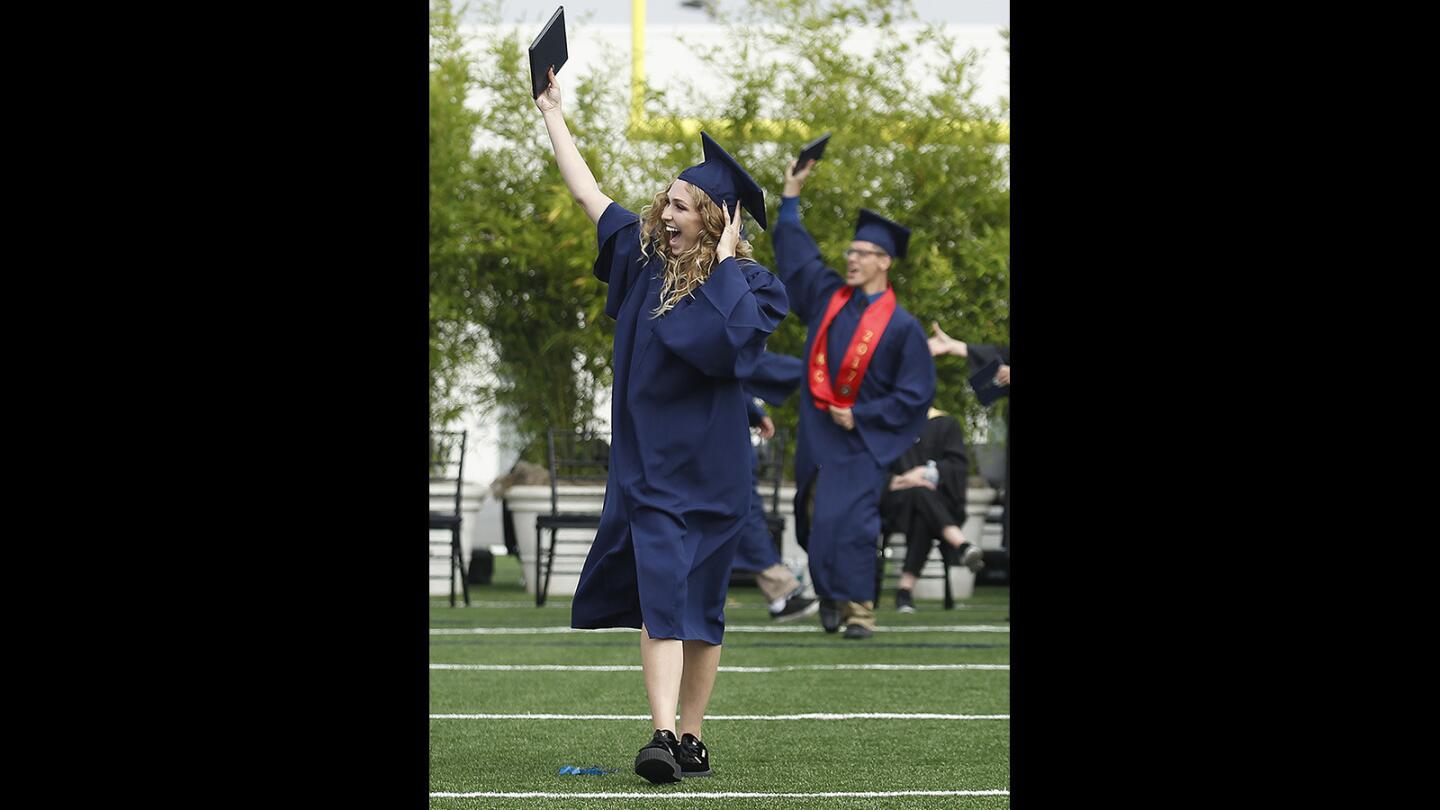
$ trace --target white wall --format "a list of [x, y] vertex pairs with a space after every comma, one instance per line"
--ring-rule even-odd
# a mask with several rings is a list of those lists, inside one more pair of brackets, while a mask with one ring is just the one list
[[[647, 24], [645, 31], [645, 71], [647, 83], [656, 90], [674, 92], [684, 88], [683, 79], [701, 77], [708, 68], [696, 52], [723, 46], [726, 40], [726, 28], [713, 24]], [[627, 89], [630, 77], [631, 29], [628, 24], [598, 23], [579, 25], [570, 20], [567, 10], [567, 38], [568, 60], [558, 75], [563, 86], [573, 88], [573, 78], [615, 62], [617, 56], [623, 60], [624, 82]], [[977, 65], [975, 102], [996, 107], [1001, 96], [1009, 96], [1009, 56], [998, 25], [953, 24], [945, 26], [946, 33], [955, 38], [960, 53], [973, 47], [982, 54]], [[855, 28], [839, 47], [871, 53], [881, 42], [879, 31], [869, 28]], [[923, 90], [929, 92], [939, 88], [939, 80], [926, 71], [924, 62], [916, 62], [910, 78]], [[462, 30], [469, 35], [487, 35], [494, 31], [494, 26], [466, 25]], [[527, 44], [539, 30], [539, 26], [519, 27], [521, 42]], [[467, 104], [478, 109], [484, 100], [472, 97]], [[727, 83], [716, 82], [716, 97]], [[915, 27], [898, 28], [902, 37]], [[537, 113], [536, 126], [543, 126]]]

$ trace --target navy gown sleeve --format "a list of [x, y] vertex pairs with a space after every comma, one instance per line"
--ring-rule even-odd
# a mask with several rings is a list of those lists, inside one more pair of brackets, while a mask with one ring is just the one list
[[967, 360], [972, 374], [977, 371], [992, 360], [998, 357], [1003, 364], [1010, 365], [1008, 346], [987, 344], [967, 343]]
[[742, 262], [731, 256], [720, 262], [705, 282], [691, 296], [686, 296], [658, 321], [653, 333], [671, 352], [707, 376], [744, 379], [751, 375], [763, 352], [766, 340], [788, 312], [788, 301], [784, 285], [763, 266], [748, 260]]
[[895, 336], [903, 339], [899, 355], [899, 367], [892, 390], [885, 396], [857, 403], [852, 407], [855, 429], [880, 466], [888, 466], [910, 446], [925, 424], [925, 419], [934, 396], [936, 384], [935, 369], [924, 334], [913, 320], [907, 320], [902, 326], [903, 332]]
[[634, 281], [641, 265], [638, 240], [639, 216], [612, 201], [597, 223], [598, 254], [593, 267], [594, 276], [608, 285], [605, 313], [613, 319], [617, 317], [626, 292]]
[[839, 275], [823, 263], [818, 246], [800, 221], [798, 214], [798, 198], [782, 198], [780, 214], [773, 230], [772, 237], [776, 260], [776, 269], [787, 290], [791, 308], [802, 321], [808, 323], [824, 310], [834, 292], [843, 282]]
[[743, 383], [748, 393], [776, 406], [781, 404], [797, 389], [804, 372], [804, 364], [801, 358], [764, 351], [755, 366], [753, 372]]

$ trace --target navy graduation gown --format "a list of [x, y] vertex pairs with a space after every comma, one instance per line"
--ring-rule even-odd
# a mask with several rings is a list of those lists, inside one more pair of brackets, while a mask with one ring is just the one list
[[978, 372], [982, 367], [994, 359], [999, 358], [1001, 363], [1010, 365], [1010, 352], [1008, 346], [1002, 345], [971, 343], [967, 343], [967, 358], [969, 367], [972, 373]]
[[[967, 356], [971, 373], [974, 373], [997, 356], [1003, 364], [1010, 365], [1010, 348], [1005, 345], [967, 343]], [[1005, 475], [1003, 485], [1004, 518], [1002, 524], [1002, 546], [1009, 551], [1009, 504], [1010, 487], [1009, 482], [1011, 425], [1013, 425], [1013, 405], [1007, 414], [1006, 425], [1005, 458]], [[1003, 396], [1009, 396], [1007, 387]]]
[[[780, 561], [780, 553], [775, 550], [775, 541], [770, 534], [770, 526], [765, 521], [765, 499], [760, 492], [760, 458], [755, 449], [755, 445], [750, 445], [750, 512], [740, 533], [740, 545], [734, 553], [734, 567], [739, 571], [761, 572]], [[765, 351], [748, 378], [743, 380], [744, 390], [750, 398], [746, 405], [750, 415], [750, 428], [760, 427], [760, 420], [766, 417], [765, 410], [752, 397], [757, 396], [772, 405], [777, 405], [789, 398], [805, 374], [805, 362], [798, 358]]]
[[[804, 374], [804, 362], [801, 358], [764, 351], [749, 376], [742, 381], [745, 388], [753, 397], [757, 397], [772, 405], [778, 406], [794, 393]], [[762, 417], [766, 414], [760, 408], [757, 416]], [[759, 420], [752, 420], [752, 426], [757, 425]]]
[[647, 260], [639, 253], [639, 217], [613, 202], [597, 223], [599, 254], [594, 265], [595, 276], [608, 284], [605, 313], [615, 319], [610, 464], [600, 526], [580, 576], [572, 607], [573, 628], [646, 627], [652, 637], [722, 643], [723, 611], [732, 559], [748, 505], [745, 396], [739, 378], [752, 372], [768, 336], [788, 312], [784, 286], [768, 270], [753, 261], [730, 258], [719, 263], [705, 283], [659, 319], [653, 317], [662, 284], [663, 261], [653, 254]]
[[[764, 499], [759, 490], [759, 458], [752, 444], [752, 486], [749, 512], [734, 559], [734, 568], [741, 571], [760, 572], [781, 561], [765, 518]], [[767, 352], [763, 354], [754, 371], [743, 383], [748, 396], [758, 397], [773, 405], [779, 405], [796, 389], [803, 374], [803, 362], [798, 358]], [[752, 397], [747, 403], [750, 427], [758, 427], [767, 413]]]
[[[748, 511], [732, 563], [734, 570], [758, 573], [781, 561], [775, 547], [764, 512], [764, 500], [759, 491], [759, 460], [758, 453], [752, 443], [750, 447], [751, 457], [751, 486]], [[748, 404], [750, 425], [755, 428], [766, 415], [764, 409], [751, 400]]]
[[[795, 506], [797, 537], [808, 553], [810, 573], [818, 596], [843, 601], [875, 600], [876, 549], [880, 530], [879, 502], [888, 481], [888, 466], [918, 439], [935, 392], [935, 370], [923, 328], [910, 313], [898, 305], [877, 345], [852, 409], [856, 428], [848, 432], [834, 423], [828, 410], [816, 409], [807, 379], [802, 382], [798, 442], [795, 465], [797, 488]], [[783, 207], [773, 232], [777, 270], [785, 283], [791, 308], [808, 326], [804, 358], [812, 357], [815, 337], [833, 293], [844, 284], [842, 276], [823, 263], [817, 244], [796, 217], [786, 216]], [[869, 299], [858, 290], [831, 322], [825, 352], [830, 379], [834, 379]], [[812, 487], [815, 493], [813, 522], [807, 514], [806, 504]]]

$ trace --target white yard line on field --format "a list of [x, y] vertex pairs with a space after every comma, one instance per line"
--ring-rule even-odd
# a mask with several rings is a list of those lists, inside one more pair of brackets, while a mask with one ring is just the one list
[[[459, 601], [453, 607], [457, 609], [466, 608], [498, 608], [535, 607], [534, 600], [520, 601], [472, 601], [468, 606]], [[957, 604], [947, 610], [994, 612], [1009, 611], [1009, 603], [1003, 604], [977, 604], [973, 605]], [[548, 599], [542, 608], [571, 608], [571, 602]], [[762, 604], [727, 605], [727, 608], [753, 608], [758, 610], [767, 608]], [[452, 607], [447, 601], [430, 601], [429, 608], [447, 608]]]
[[[534, 599], [527, 601], [472, 601], [468, 606], [459, 601], [453, 607], [458, 609], [465, 608], [514, 608], [535, 607]], [[570, 602], [556, 602], [552, 600], [547, 600], [545, 607], [571, 608]], [[429, 606], [433, 608], [446, 608], [451, 607], [446, 601], [430, 601]], [[963, 606], [957, 605], [957, 609]]]
[[[864, 712], [860, 713], [809, 713], [785, 715], [706, 715], [704, 719], [708, 721], [751, 720], [766, 721], [884, 719], [923, 720], [1010, 720], [1010, 714], [975, 715], [932, 713], [906, 713]], [[634, 721], [651, 719], [650, 715], [513, 713], [455, 713], [455, 714], [429, 714], [431, 720], [455, 719], [478, 720], [503, 719], [546, 720], [615, 720]]]
[[557, 799], [576, 798], [599, 799], [701, 799], [752, 798], [810, 798], [814, 797], [839, 798], [879, 798], [912, 796], [923, 797], [970, 796], [1008, 796], [1011, 792], [1007, 789], [987, 790], [928, 790], [869, 792], [686, 792], [625, 792], [603, 793], [559, 792], [430, 792], [430, 798], [550, 798]]
[[[519, 635], [542, 634], [596, 633], [611, 632], [638, 633], [638, 629], [622, 628], [579, 629], [561, 626], [539, 626], [535, 627], [482, 627], [460, 628], [430, 628], [431, 636], [458, 635]], [[938, 626], [882, 626], [876, 629], [876, 634], [939, 632], [970, 633], [1010, 633], [1010, 627], [1006, 625], [942, 625]], [[741, 625], [724, 628], [726, 633], [816, 633], [819, 626], [791, 626]]]
[[[1009, 670], [1009, 664], [815, 664], [811, 665], [786, 665], [765, 667], [721, 666], [717, 669], [721, 672], [748, 673], [767, 673], [801, 671], [861, 671], [865, 670], [896, 671]], [[560, 665], [538, 664], [457, 664], [431, 663], [430, 670], [459, 671], [513, 671], [530, 672], [543, 671], [566, 672], [638, 672], [643, 670], [640, 665]]]

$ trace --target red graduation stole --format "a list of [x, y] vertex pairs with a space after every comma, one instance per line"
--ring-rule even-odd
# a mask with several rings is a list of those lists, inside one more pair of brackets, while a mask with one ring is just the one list
[[809, 366], [809, 387], [816, 407], [824, 411], [832, 404], [841, 408], [852, 408], [873, 353], [873, 348], [884, 333], [897, 305], [892, 286], [887, 285], [886, 292], [865, 310], [840, 366], [838, 392], [833, 390], [828, 375], [825, 356], [829, 327], [835, 317], [851, 298], [857, 288], [845, 286], [835, 291], [831, 299], [814, 341]]

